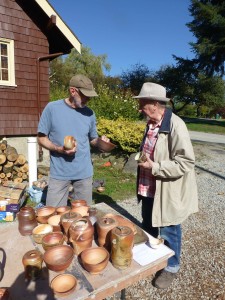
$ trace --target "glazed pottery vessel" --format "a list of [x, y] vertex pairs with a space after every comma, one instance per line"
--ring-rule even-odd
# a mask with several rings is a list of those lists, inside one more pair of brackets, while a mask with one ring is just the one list
[[59, 215], [61, 215], [70, 211], [71, 208], [68, 206], [58, 206], [60, 207], [56, 207], [56, 213]]
[[61, 215], [54, 215], [50, 217], [49, 217], [47, 222], [53, 227], [53, 232], [55, 232], [62, 231], [61, 222]]
[[66, 150], [70, 150], [74, 148], [75, 147], [75, 143], [76, 141], [74, 137], [72, 136], [65, 136], [64, 139], [64, 147]]
[[5, 287], [1, 287], [3, 288], [0, 288], [0, 300], [12, 300], [11, 296], [10, 295], [9, 288]]
[[39, 223], [43, 224], [47, 224], [48, 218], [56, 214], [56, 208], [52, 206], [45, 206], [43, 207], [42, 207], [38, 209], [37, 208], [36, 214], [36, 218]]
[[111, 230], [118, 225], [118, 224], [117, 220], [113, 218], [103, 217], [97, 221], [96, 226], [97, 234], [98, 238], [98, 243], [100, 247], [104, 247], [109, 251], [110, 251], [111, 245]]
[[71, 274], [60, 274], [53, 278], [50, 285], [52, 290], [53, 290], [54, 294], [60, 297], [66, 296], [72, 293], [75, 289], [77, 285], [77, 279]]
[[54, 247], [52, 247], [46, 250], [43, 256], [44, 261], [48, 269], [53, 271], [58, 272], [65, 271], [70, 265], [72, 261], [74, 256], [74, 253], [73, 248], [67, 245], [58, 245]]
[[87, 206], [87, 201], [83, 199], [79, 199], [75, 200], [71, 200], [71, 206], [72, 208], [82, 206]]
[[42, 246], [44, 250], [46, 250], [50, 248], [58, 245], [62, 245], [64, 241], [64, 236], [62, 232], [51, 232], [49, 233], [44, 235], [44, 237], [42, 239]]
[[65, 240], [67, 243], [69, 240], [69, 227], [71, 226], [72, 222], [77, 220], [83, 217], [78, 213], [76, 212], [72, 212], [70, 209], [70, 211], [62, 215], [61, 214], [60, 222], [63, 229]]
[[80, 214], [81, 214], [82, 217], [88, 216], [88, 211], [90, 207], [87, 205], [81, 205], [83, 206], [72, 207], [71, 210], [72, 212], [76, 212]]
[[33, 238], [36, 243], [40, 244], [42, 243], [42, 239], [44, 236], [46, 234], [53, 231], [53, 227], [49, 224], [40, 224], [34, 228], [32, 232], [32, 234]]
[[109, 259], [109, 252], [103, 247], [92, 247], [86, 249], [81, 252], [81, 261], [83, 266], [89, 273], [94, 274], [98, 274], [102, 272], [106, 267], [108, 263]]
[[22, 262], [24, 266], [25, 274], [25, 278], [28, 280], [34, 280], [38, 279], [41, 275], [42, 267], [43, 257], [42, 253], [38, 250], [34, 250], [36, 249], [32, 250], [31, 250], [25, 253], [22, 259]]
[[111, 234], [111, 257], [112, 263], [114, 267], [120, 269], [124, 269], [128, 268], [131, 264], [133, 256], [132, 251], [132, 250], [134, 243], [134, 234], [131, 228], [130, 228], [126, 226], [118, 226], [114, 228], [113, 227]]
[[94, 235], [94, 228], [91, 222], [88, 218], [82, 218], [77, 220], [72, 223], [69, 229], [69, 241], [72, 243], [74, 251], [75, 254], [78, 255], [85, 249], [92, 246], [92, 243]]
[[33, 208], [31, 207], [25, 206], [27, 207], [22, 207], [18, 213], [17, 212], [18, 224], [18, 229], [21, 235], [25, 236], [27, 235], [31, 235], [32, 233], [33, 228], [37, 226], [38, 224], [36, 218], [35, 212]]

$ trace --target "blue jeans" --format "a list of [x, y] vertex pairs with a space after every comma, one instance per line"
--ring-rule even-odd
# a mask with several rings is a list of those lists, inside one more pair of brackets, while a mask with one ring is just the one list
[[168, 264], [165, 270], [169, 272], [174, 273], [178, 272], [180, 267], [181, 242], [182, 236], [181, 225], [175, 225], [160, 227], [152, 227], [152, 211], [154, 200], [154, 198], [143, 197], [139, 195], [139, 198], [142, 202], [142, 226], [144, 230], [154, 237], [157, 237], [159, 233], [160, 235], [164, 240], [166, 246], [167, 246], [175, 252], [175, 255], [168, 259]]

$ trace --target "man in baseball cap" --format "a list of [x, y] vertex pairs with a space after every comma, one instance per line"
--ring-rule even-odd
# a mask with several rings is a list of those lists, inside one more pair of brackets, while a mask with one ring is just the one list
[[70, 79], [70, 81], [69, 86], [72, 87], [78, 88], [82, 94], [88, 97], [93, 97], [98, 96], [94, 89], [92, 81], [87, 77], [85, 75], [79, 74], [74, 76]]
[[[38, 144], [50, 151], [50, 172], [46, 202], [46, 205], [58, 207], [67, 205], [69, 191], [72, 184], [74, 192], [70, 195], [74, 199], [85, 199], [90, 206], [92, 203], [92, 187], [93, 167], [90, 152], [90, 145], [97, 147], [102, 151], [99, 139], [109, 142], [108, 138], [104, 136], [98, 138], [95, 113], [86, 105], [90, 98], [98, 96], [94, 89], [92, 82], [89, 78], [81, 74], [77, 74], [70, 79], [69, 86], [69, 94], [67, 98], [48, 103], [42, 113], [38, 127]], [[64, 141], [66, 136], [72, 137], [76, 140], [71, 150], [64, 146]]]

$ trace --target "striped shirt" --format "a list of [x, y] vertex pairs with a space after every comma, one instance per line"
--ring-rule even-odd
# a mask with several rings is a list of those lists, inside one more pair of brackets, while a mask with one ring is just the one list
[[[152, 175], [151, 170], [140, 167], [139, 178], [138, 190], [138, 194], [143, 195], [141, 196], [147, 197], [154, 198], [156, 185], [156, 181], [154, 176]], [[157, 124], [153, 124], [149, 121], [147, 125], [147, 132], [142, 150], [153, 161], [154, 161], [154, 151], [156, 142], [158, 138], [158, 134], [160, 126], [161, 126], [162, 120]]]

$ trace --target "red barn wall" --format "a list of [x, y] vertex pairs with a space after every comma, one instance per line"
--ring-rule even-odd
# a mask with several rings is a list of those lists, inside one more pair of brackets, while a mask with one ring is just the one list
[[[25, 13], [17, 3], [13, 0], [1, 0], [0, 5], [0, 37], [14, 40], [15, 70], [16, 87], [0, 86], [0, 136], [25, 136], [36, 135], [39, 116], [38, 102], [37, 61], [38, 57], [49, 55], [49, 44], [46, 37]], [[40, 61], [40, 106], [42, 110], [49, 100], [49, 61]]]

